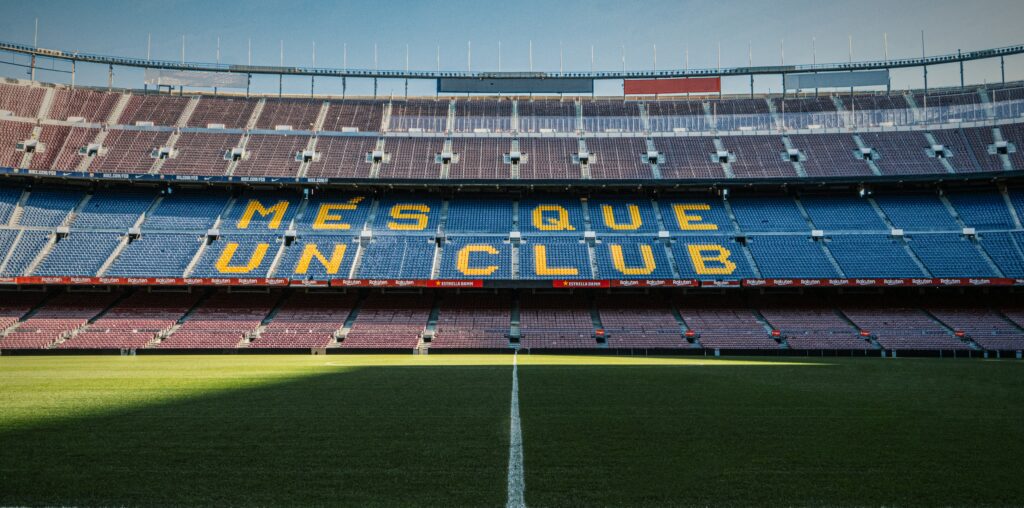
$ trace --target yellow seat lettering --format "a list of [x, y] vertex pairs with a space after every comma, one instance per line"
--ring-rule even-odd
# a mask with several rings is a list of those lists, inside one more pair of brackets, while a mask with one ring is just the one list
[[324, 203], [320, 205], [318, 212], [312, 227], [315, 230], [351, 230], [351, 224], [342, 222], [342, 214], [333, 212], [339, 211], [356, 210], [358, 205], [364, 198], [362, 197], [356, 197], [344, 203]]
[[573, 276], [578, 275], [578, 269], [574, 267], [549, 267], [547, 259], [546, 246], [542, 245], [534, 245], [534, 251], [535, 269], [537, 275], [550, 275]]
[[475, 253], [481, 253], [489, 255], [498, 255], [499, 251], [492, 246], [488, 245], [475, 244], [473, 245], [467, 245], [458, 250], [456, 262], [457, 268], [463, 275], [470, 275], [489, 276], [500, 268], [496, 265], [490, 265], [483, 267], [470, 267], [470, 256]]
[[628, 223], [619, 224], [616, 220], [613, 207], [608, 204], [603, 204], [601, 207], [603, 217], [606, 226], [613, 230], [638, 230], [642, 225], [642, 221], [639, 208], [636, 204], [627, 204], [627, 211], [629, 219]]
[[268, 229], [278, 229], [289, 206], [289, 202], [285, 200], [280, 201], [274, 205], [269, 207], [264, 207], [261, 202], [255, 199], [251, 199], [248, 203], [244, 212], [237, 224], [237, 229], [247, 229], [254, 215], [258, 214], [263, 217], [274, 215], [268, 225]]
[[672, 204], [672, 208], [680, 230], [689, 231], [697, 231], [718, 230], [718, 225], [711, 223], [702, 223], [703, 219], [702, 215], [690, 214], [686, 212], [693, 211], [707, 211], [711, 209], [710, 205], [701, 203]]
[[654, 272], [656, 265], [652, 249], [650, 245], [640, 244], [639, 248], [644, 266], [638, 267], [627, 267], [624, 257], [621, 245], [610, 245], [609, 247], [612, 258], [614, 268], [621, 273], [628, 275], [648, 275]]
[[[702, 275], [728, 275], [734, 272], [736, 268], [736, 264], [729, 259], [731, 252], [723, 246], [711, 244], [695, 244], [686, 246], [696, 273]], [[708, 266], [709, 262], [722, 266]]]
[[263, 243], [258, 244], [245, 265], [232, 265], [231, 263], [240, 244], [233, 242], [226, 244], [214, 267], [221, 273], [228, 274], [242, 274], [251, 272], [259, 266], [264, 258], [269, 247], [269, 244]]
[[[532, 222], [535, 228], [542, 231], [574, 231], [575, 229], [570, 222], [568, 210], [561, 206], [557, 205], [538, 205], [532, 212]], [[549, 215], [553, 213], [553, 216]]]
[[348, 246], [344, 244], [335, 244], [330, 259], [326, 258], [321, 252], [316, 244], [309, 243], [304, 246], [303, 251], [295, 269], [295, 274], [306, 274], [312, 261], [315, 259], [326, 269], [326, 273], [332, 275], [337, 274], [342, 264]]
[[426, 229], [429, 219], [428, 213], [430, 212], [429, 206], [422, 204], [396, 204], [391, 209], [389, 215], [392, 219], [410, 221], [405, 223], [401, 222], [391, 221], [387, 223], [388, 228], [392, 230], [404, 230], [421, 231]]

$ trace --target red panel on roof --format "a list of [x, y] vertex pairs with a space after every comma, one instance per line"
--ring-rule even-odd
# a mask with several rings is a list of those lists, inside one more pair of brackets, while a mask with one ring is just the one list
[[721, 89], [721, 77], [710, 77], [706, 78], [681, 78], [624, 80], [625, 95], [644, 94], [665, 94], [688, 93], [718, 93]]

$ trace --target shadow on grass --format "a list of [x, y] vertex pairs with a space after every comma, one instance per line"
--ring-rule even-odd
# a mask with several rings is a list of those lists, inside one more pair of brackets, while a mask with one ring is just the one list
[[[45, 414], [28, 424], [0, 426], [0, 505], [382, 505], [389, 506], [440, 505], [502, 505], [505, 499], [510, 369], [490, 367], [448, 367], [441, 369], [397, 367], [340, 368], [268, 383], [233, 381], [217, 390], [151, 403], [128, 403], [100, 414], [48, 418]], [[63, 397], [79, 405], [92, 392], [113, 389], [86, 379], [77, 386], [46, 385], [38, 394], [41, 411]], [[129, 378], [113, 390], [154, 390], [153, 399], [162, 398], [158, 381], [142, 385]], [[167, 379], [168, 387], [180, 380]]]
[[847, 505], [934, 506], [1018, 505], [1024, 493], [1024, 473], [1019, 464], [1024, 448], [1024, 382], [1019, 363], [939, 360], [873, 361], [838, 361], [826, 367], [735, 365], [713, 368], [644, 365], [632, 367], [520, 365], [519, 374], [527, 505], [538, 506], [703, 506]]

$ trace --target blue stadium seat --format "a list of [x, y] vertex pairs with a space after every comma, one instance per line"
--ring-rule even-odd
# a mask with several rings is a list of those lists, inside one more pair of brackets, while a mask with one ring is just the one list
[[113, 252], [120, 240], [121, 235], [117, 233], [101, 233], [74, 231], [57, 242], [33, 273], [34, 275], [49, 276], [61, 275], [68, 276], [94, 276]]
[[[296, 280], [325, 280], [333, 278], [348, 278], [358, 250], [358, 237], [349, 235], [330, 235], [304, 234], [300, 233], [294, 242], [286, 248], [283, 257], [274, 274], [278, 277], [286, 277]], [[310, 250], [308, 256], [304, 256], [308, 247]], [[316, 257], [316, 252], [324, 259]], [[309, 261], [302, 265], [306, 257]]]
[[[615, 279], [670, 279], [675, 277], [665, 249], [665, 245], [653, 237], [619, 236], [602, 236], [596, 246], [595, 251], [598, 274], [598, 278]], [[650, 257], [645, 259], [645, 252], [650, 252]], [[616, 258], [616, 254], [622, 257]]]
[[[509, 242], [500, 236], [458, 236], [456, 237], [447, 237], [442, 249], [439, 279], [512, 279], [512, 248]], [[484, 250], [479, 248], [463, 251], [469, 245], [488, 247], [494, 251]], [[464, 261], [463, 269], [459, 269], [460, 257], [460, 251]]]
[[5, 276], [21, 276], [43, 248], [48, 243], [51, 233], [46, 231], [36, 231], [26, 230], [21, 233], [21, 237], [15, 245], [13, 250], [8, 253], [8, 257], [7, 264], [0, 275]]
[[793, 199], [787, 196], [777, 197], [733, 197], [729, 200], [734, 214], [741, 230], [745, 232], [800, 232], [809, 231], [810, 228]]
[[[688, 236], [674, 239], [672, 246], [673, 256], [679, 271], [680, 277], [707, 280], [726, 280], [748, 278], [755, 278], [756, 274], [750, 266], [744, 251], [744, 246], [738, 243], [731, 237], [699, 236]], [[723, 256], [726, 262], [715, 259]], [[700, 261], [704, 259], [702, 268]]]
[[621, 234], [640, 233], [653, 233], [660, 230], [651, 200], [639, 196], [634, 199], [599, 197], [588, 200], [588, 207], [592, 230], [601, 233]]
[[895, 194], [876, 196], [875, 200], [896, 228], [901, 228], [911, 231], [956, 231], [960, 229], [954, 218], [950, 214], [937, 195], [929, 193], [930, 194]]
[[456, 198], [449, 201], [445, 231], [452, 233], [497, 233], [506, 234], [513, 229], [513, 210], [512, 201], [501, 197], [482, 198]]
[[954, 234], [920, 234], [912, 237], [908, 243], [913, 251], [932, 274], [937, 277], [992, 277], [996, 275], [971, 241], [962, 235]]
[[143, 235], [129, 243], [110, 266], [105, 275], [129, 277], [182, 277], [187, 267], [200, 247], [200, 235], [194, 234], [143, 233]]
[[1015, 225], [1006, 203], [1001, 194], [990, 191], [955, 192], [947, 193], [947, 197], [954, 206], [965, 225], [981, 230], [988, 229], [1013, 229]]
[[433, 239], [420, 235], [376, 235], [369, 244], [365, 246], [358, 266], [356, 278], [367, 279], [384, 279], [401, 278], [424, 279], [430, 278], [433, 259], [436, 246]]
[[19, 187], [0, 187], [0, 224], [7, 224], [22, 194], [22, 189]]
[[1024, 241], [1024, 233], [1017, 232], [1013, 233], [991, 233], [984, 233], [979, 236], [979, 241], [989, 256], [1006, 277], [1024, 277], [1024, 254], [1022, 254], [1021, 242]]
[[906, 251], [900, 240], [892, 238], [887, 235], [864, 235], [835, 235], [829, 239], [827, 246], [847, 277], [856, 278], [919, 277], [926, 276]]
[[[524, 239], [519, 249], [520, 269], [520, 279], [589, 279], [593, 278], [587, 246], [580, 236], [571, 237], [564, 235], [559, 236], [549, 235], [536, 235]], [[540, 263], [537, 256], [537, 247], [542, 245], [546, 263]], [[546, 272], [538, 272], [538, 268], [546, 268]]]
[[125, 230], [133, 226], [139, 218], [147, 210], [154, 200], [154, 194], [146, 192], [124, 191], [97, 191], [90, 199], [72, 222], [71, 227], [81, 229], [116, 229]]
[[75, 191], [52, 189], [33, 189], [25, 204], [23, 213], [18, 224], [25, 226], [54, 227], [61, 226], [66, 218], [82, 199], [83, 194]]
[[885, 231], [889, 229], [868, 200], [854, 196], [828, 195], [805, 195], [800, 198], [801, 202], [816, 228], [830, 232], [841, 231]]
[[227, 204], [228, 198], [225, 194], [213, 193], [177, 192], [164, 196], [161, 202], [147, 217], [142, 226], [143, 231], [189, 231], [204, 232], [213, 226], [216, 220]]
[[787, 235], [758, 235], [748, 237], [747, 244], [763, 278], [831, 278], [839, 276], [819, 244], [807, 236]]

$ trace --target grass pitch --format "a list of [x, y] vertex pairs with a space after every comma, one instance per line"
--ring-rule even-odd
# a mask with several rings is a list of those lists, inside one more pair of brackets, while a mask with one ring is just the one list
[[[511, 380], [511, 356], [244, 356], [0, 357], [0, 505], [220, 505], [499, 506], [505, 504]], [[1020, 505], [1024, 497], [1024, 362], [920, 359], [726, 360], [519, 356], [519, 377], [527, 506], [812, 505]]]

